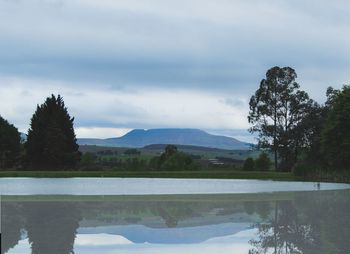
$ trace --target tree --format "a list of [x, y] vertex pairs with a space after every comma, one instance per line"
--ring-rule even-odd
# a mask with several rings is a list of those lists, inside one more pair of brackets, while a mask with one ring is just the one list
[[196, 170], [198, 169], [198, 165], [194, 162], [191, 156], [185, 153], [181, 152], [178, 151], [176, 146], [174, 145], [167, 145], [164, 152], [159, 156], [153, 157], [149, 162], [149, 166], [151, 169], [160, 170]]
[[255, 166], [256, 170], [261, 171], [267, 171], [269, 170], [271, 165], [271, 161], [267, 153], [264, 152], [263, 151], [255, 161]]
[[164, 156], [167, 158], [168, 158], [177, 153], [178, 151], [177, 147], [174, 145], [167, 145], [165, 148]]
[[295, 70], [289, 67], [273, 67], [267, 71], [266, 78], [261, 81], [259, 89], [255, 93], [250, 100], [250, 110], [248, 118], [249, 123], [253, 125], [250, 129], [250, 132], [258, 132], [259, 136], [259, 146], [263, 148], [268, 148], [272, 150], [274, 154], [274, 161], [275, 169], [278, 169], [278, 160], [280, 159], [284, 168], [290, 168], [295, 161], [298, 154], [298, 150], [302, 145], [302, 136], [300, 131], [299, 124], [308, 112], [307, 110], [313, 103], [306, 92], [299, 90], [299, 84], [295, 81], [297, 77]]
[[165, 147], [165, 151], [161, 154], [159, 163], [162, 164], [168, 159], [172, 156], [178, 152], [177, 147], [174, 145], [168, 145]]
[[142, 152], [136, 149], [128, 149], [123, 153], [126, 155], [140, 155], [141, 153]]
[[323, 130], [321, 136], [321, 142], [322, 150], [325, 156], [331, 167], [334, 167], [334, 169], [349, 169], [350, 161], [350, 93], [350, 86], [344, 86], [341, 92], [332, 93], [335, 95], [331, 97], [332, 102], [329, 110], [327, 119]]
[[30, 167], [52, 169], [73, 168], [80, 159], [80, 154], [78, 151], [79, 146], [77, 144], [73, 126], [74, 118], [71, 118], [65, 105], [63, 99], [59, 94], [57, 98], [53, 95], [47, 98], [44, 104], [38, 106], [31, 120], [26, 146], [27, 155], [27, 159]]
[[255, 163], [253, 158], [249, 157], [245, 160], [245, 161], [243, 165], [243, 170], [246, 171], [254, 171], [255, 169]]
[[163, 170], [175, 170], [173, 171], [180, 170], [196, 170], [197, 168], [196, 164], [194, 163], [192, 158], [189, 155], [182, 152], [177, 152], [172, 155], [162, 163], [160, 169]]
[[13, 167], [20, 153], [20, 139], [21, 141], [20, 135], [16, 127], [15, 127], [6, 120], [4, 119], [0, 116], [0, 168], [4, 168]]

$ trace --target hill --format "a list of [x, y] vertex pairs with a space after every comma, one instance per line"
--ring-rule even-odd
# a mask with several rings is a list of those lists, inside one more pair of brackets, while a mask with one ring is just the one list
[[250, 144], [242, 142], [234, 138], [210, 134], [204, 131], [197, 129], [152, 129], [148, 130], [136, 129], [119, 138], [97, 139], [78, 139], [78, 145], [91, 145], [113, 147], [132, 147], [139, 148], [155, 144], [163, 144], [186, 145], [206, 147], [213, 148], [235, 150], [246, 150], [250, 149]]

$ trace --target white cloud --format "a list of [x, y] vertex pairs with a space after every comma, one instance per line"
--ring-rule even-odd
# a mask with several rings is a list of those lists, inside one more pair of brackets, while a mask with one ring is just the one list
[[75, 130], [76, 136], [80, 138], [111, 138], [120, 137], [124, 135], [130, 131], [132, 129], [128, 128], [113, 128], [85, 127], [77, 127]]
[[52, 94], [62, 94], [71, 116], [75, 116], [75, 123], [78, 137], [103, 137], [120, 136], [132, 128], [179, 127], [210, 129], [229, 129], [236, 128], [240, 129], [248, 127], [246, 117], [248, 108], [243, 105], [233, 106], [226, 103], [225, 94], [215, 93], [209, 93], [205, 91], [173, 89], [174, 90], [146, 89], [132, 92], [109, 89], [109, 88], [100, 89], [98, 85], [79, 89], [71, 87], [69, 83], [45, 80], [8, 79], [0, 79], [0, 83], [3, 87], [0, 96], [0, 106], [2, 110], [2, 115], [17, 126], [22, 131], [26, 131], [31, 117], [35, 110], [37, 104], [43, 103], [46, 97]]
[[0, 113], [25, 131], [37, 103], [41, 103], [50, 93], [62, 93], [71, 113], [75, 116], [79, 134], [103, 136], [103, 128], [195, 127], [209, 129], [248, 128], [246, 119], [249, 97], [257, 88], [267, 69], [275, 65], [290, 66], [296, 69], [301, 87], [318, 101], [324, 100], [326, 88], [330, 85], [339, 88], [342, 84], [350, 82], [348, 71], [350, 67], [350, 2], [338, 0], [333, 1], [269, 0], [265, 1], [223, 0], [142, 0], [119, 1], [109, 0], [42, 0], [0, 1]]
[[115, 245], [119, 245], [132, 244], [132, 242], [125, 237], [121, 235], [116, 235], [108, 234], [102, 233], [104, 234], [77, 234], [74, 242], [75, 246], [101, 246], [99, 247], [106, 246], [111, 245], [111, 246]]

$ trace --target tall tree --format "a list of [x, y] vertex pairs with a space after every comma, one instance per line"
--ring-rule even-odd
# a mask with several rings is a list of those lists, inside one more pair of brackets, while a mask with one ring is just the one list
[[13, 167], [15, 163], [18, 158], [20, 151], [20, 135], [16, 127], [15, 127], [6, 120], [4, 119], [0, 116], [0, 168], [4, 168]]
[[259, 136], [259, 146], [263, 148], [270, 148], [274, 153], [274, 159], [275, 169], [278, 169], [278, 161], [280, 157], [284, 168], [290, 168], [298, 153], [298, 149], [302, 146], [302, 138], [298, 129], [299, 124], [308, 112], [308, 108], [312, 105], [313, 101], [311, 100], [306, 92], [299, 90], [300, 86], [296, 81], [297, 75], [294, 69], [287, 67], [273, 67], [267, 71], [266, 78], [261, 81], [259, 89], [255, 93], [250, 100], [250, 110], [248, 118], [249, 123], [253, 125], [250, 129], [251, 132], [258, 132]]
[[303, 139], [306, 147], [306, 157], [304, 162], [310, 162], [315, 165], [321, 166], [323, 167], [326, 163], [325, 156], [323, 156], [321, 148], [321, 140], [322, 132], [325, 126], [327, 119], [328, 114], [334, 103], [336, 96], [341, 92], [338, 90], [336, 90], [331, 87], [329, 87], [326, 92], [327, 100], [323, 106], [315, 102], [311, 106], [307, 115], [303, 119], [299, 126], [298, 130]]
[[350, 169], [350, 131], [349, 133], [350, 125], [350, 86], [344, 86], [342, 91], [337, 91], [332, 93], [333, 96], [329, 96], [331, 101], [327, 119], [325, 125], [325, 127], [322, 132], [321, 143], [324, 154], [331, 167], [335, 169]]
[[56, 98], [53, 94], [52, 96], [47, 98], [44, 104], [38, 105], [36, 111], [32, 117], [26, 145], [27, 157], [30, 167], [53, 169], [71, 168], [75, 166], [80, 157], [73, 126], [74, 118], [71, 118], [65, 105], [63, 99], [59, 94]]

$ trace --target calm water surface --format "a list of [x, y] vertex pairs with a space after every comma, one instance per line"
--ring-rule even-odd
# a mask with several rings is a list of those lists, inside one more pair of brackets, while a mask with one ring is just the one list
[[319, 185], [311, 182], [290, 182], [253, 180], [228, 180], [206, 179], [161, 179], [139, 178], [64, 178], [60, 179], [50, 178], [0, 178], [0, 193], [3, 195], [45, 195], [49, 194], [56, 195], [131, 195], [174, 194], [194, 194], [255, 193], [285, 191], [304, 191], [319, 190], [348, 189], [350, 185], [346, 184], [323, 183]]
[[[116, 254], [201, 253], [243, 253], [247, 254], [266, 253], [349, 253], [350, 245], [350, 190], [348, 185], [303, 183], [260, 181], [227, 180], [222, 181], [212, 180], [106, 179], [96, 182], [86, 179], [22, 179], [17, 180], [11, 179], [0, 179], [2, 195], [1, 222], [2, 244], [0, 253], [15, 254], [67, 254], [71, 253], [80, 254]], [[45, 194], [43, 188], [54, 182]], [[148, 190], [147, 195], [139, 195], [142, 190]], [[40, 185], [30, 187], [30, 183]], [[103, 190], [97, 189], [104, 186]], [[159, 188], [151, 185], [156, 184]]]

